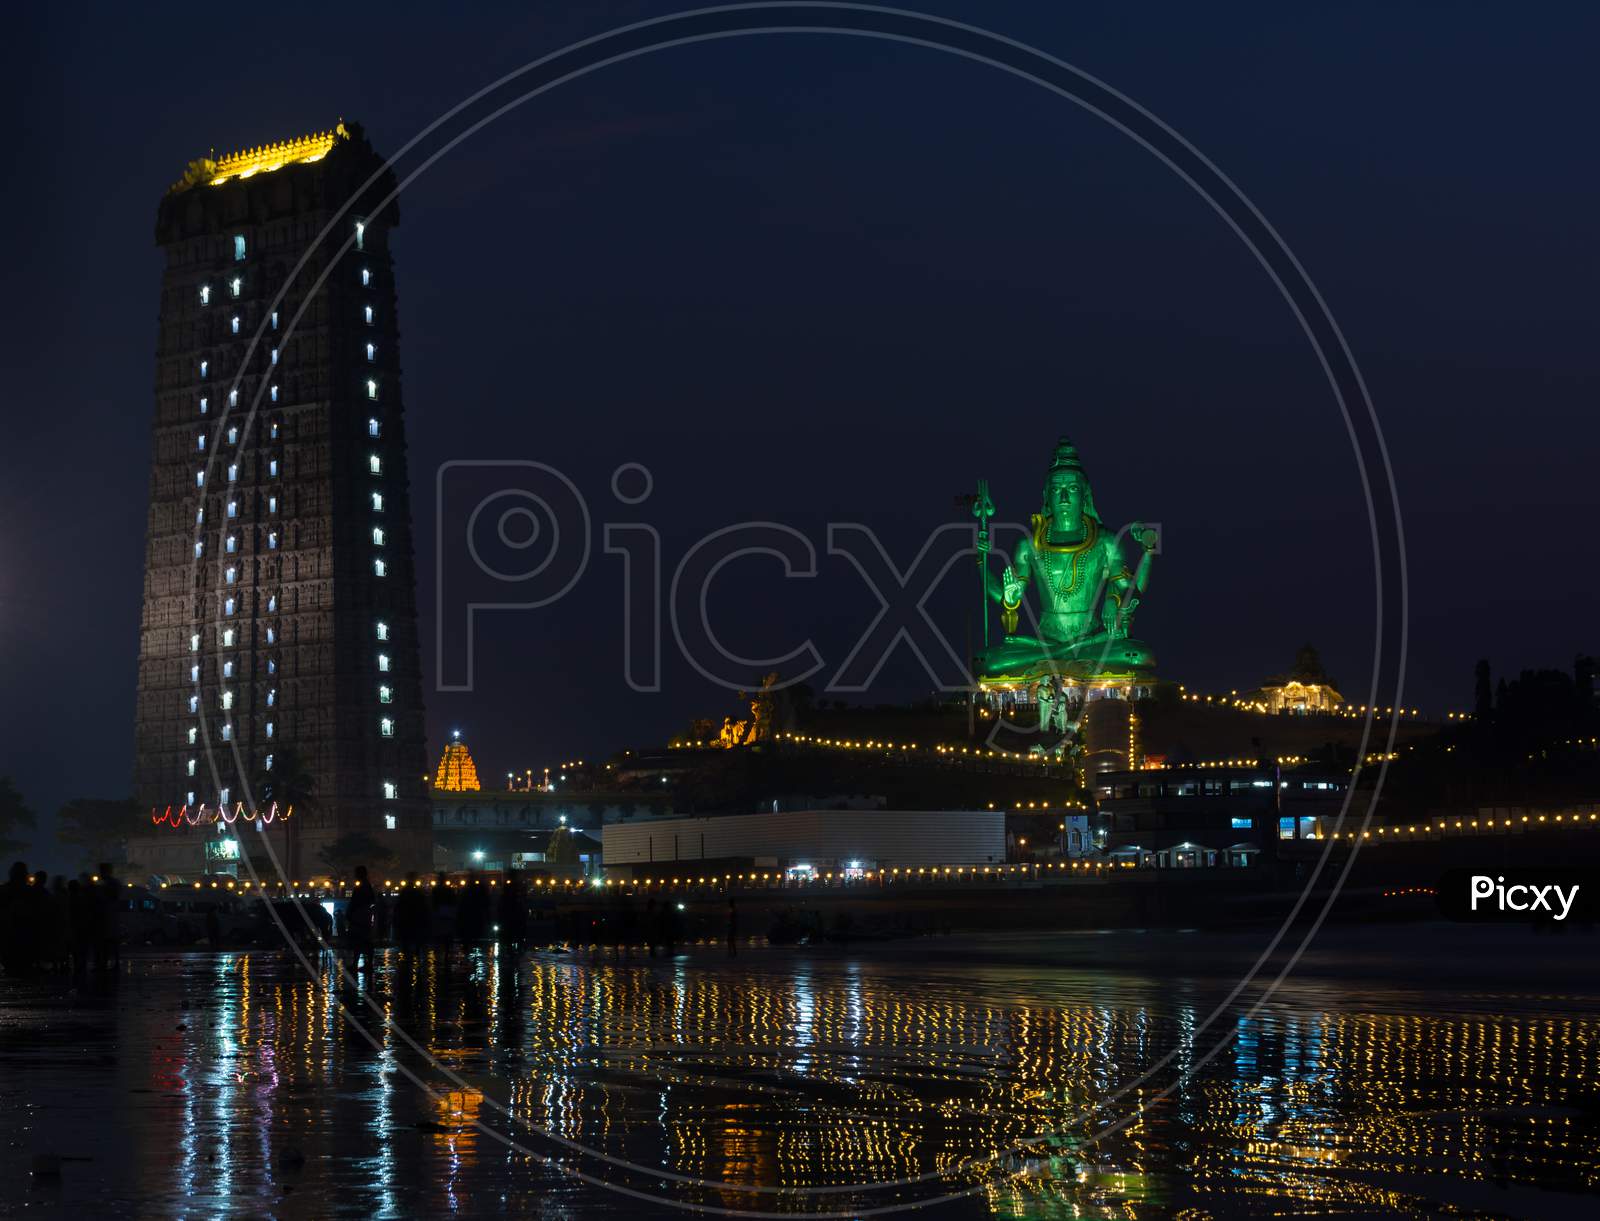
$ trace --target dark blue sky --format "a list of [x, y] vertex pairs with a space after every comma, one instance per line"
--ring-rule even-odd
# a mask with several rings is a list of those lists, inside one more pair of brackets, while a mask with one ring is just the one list
[[[1161, 521], [1167, 540], [1139, 625], [1169, 676], [1203, 690], [1253, 685], [1311, 639], [1349, 690], [1365, 688], [1372, 645], [1371, 557], [1352, 452], [1309, 347], [1260, 268], [1200, 200], [1146, 153], [1067, 103], [1001, 74], [917, 48], [801, 34], [682, 48], [602, 72], [522, 107], [451, 153], [406, 193], [395, 247], [425, 635], [433, 632], [434, 472], [450, 458], [537, 458], [571, 474], [595, 513], [596, 557], [577, 593], [542, 611], [494, 615], [480, 625], [476, 692], [430, 696], [431, 750], [459, 724], [488, 773], [665, 737], [691, 715], [729, 712], [732, 700], [669, 659], [661, 695], [635, 696], [622, 682], [619, 561], [598, 552], [600, 522], [642, 519], [662, 529], [669, 567], [700, 534], [749, 518], [790, 522], [822, 552], [817, 579], [788, 583], [759, 559], [729, 570], [712, 608], [730, 643], [780, 653], [808, 634], [836, 665], [876, 608], [848, 563], [826, 555], [826, 521], [866, 522], [903, 563], [979, 474], [988, 477], [1003, 517], [1030, 513], [1056, 435], [1077, 439], [1107, 521]], [[1504, 669], [1561, 665], [1595, 647], [1596, 275], [1593, 51], [1600, 19], [1579, 7], [1403, 6], [977, 5], [924, 5], [1041, 46], [1131, 94], [1200, 146], [1269, 216], [1321, 288], [1367, 375], [1390, 445], [1409, 537], [1413, 615], [1407, 702], [1435, 711], [1466, 706], [1478, 655]], [[359, 119], [387, 152], [460, 98], [525, 60], [667, 5], [349, 8], [282, 4], [263, 11], [214, 5], [41, 11], [9, 47], [5, 437], [0, 449], [0, 764], [42, 813], [74, 794], [120, 795], [129, 785], [158, 275], [154, 209], [189, 158]], [[959, 645], [975, 579], [963, 565], [929, 603]], [[639, 511], [611, 499], [608, 473], [627, 460], [651, 467], [656, 493]], [[887, 699], [919, 688], [904, 652], [878, 686]]]

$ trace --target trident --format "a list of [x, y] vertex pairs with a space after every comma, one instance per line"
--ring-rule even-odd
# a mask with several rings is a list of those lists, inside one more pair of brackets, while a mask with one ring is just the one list
[[972, 513], [978, 520], [978, 537], [980, 544], [978, 555], [980, 583], [980, 615], [983, 627], [984, 649], [988, 648], [987, 613], [987, 594], [986, 575], [987, 551], [983, 544], [987, 544], [989, 538], [988, 521], [995, 513], [995, 507], [989, 495], [986, 479], [979, 479], [977, 493], [972, 502]]

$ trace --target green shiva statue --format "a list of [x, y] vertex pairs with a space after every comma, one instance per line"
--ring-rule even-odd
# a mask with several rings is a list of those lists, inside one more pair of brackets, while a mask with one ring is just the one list
[[[989, 532], [980, 528], [978, 550], [986, 598], [999, 604], [1006, 639], [983, 650], [975, 660], [979, 681], [1013, 683], [1055, 674], [1085, 682], [1152, 677], [1155, 661], [1151, 649], [1131, 635], [1133, 617], [1145, 590], [1159, 536], [1156, 530], [1135, 522], [1122, 533], [1141, 549], [1135, 569], [1128, 570], [1120, 538], [1101, 523], [1076, 447], [1064, 437], [1058, 443], [1045, 481], [1042, 510], [1031, 518], [1031, 535], [1017, 545], [1011, 564], [997, 577], [988, 562]], [[1038, 638], [1016, 633], [1024, 589], [1034, 584], [1039, 601]]]

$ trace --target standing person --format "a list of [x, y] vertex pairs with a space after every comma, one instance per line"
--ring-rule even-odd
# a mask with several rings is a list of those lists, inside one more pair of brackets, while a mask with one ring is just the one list
[[432, 886], [431, 895], [432, 922], [431, 937], [448, 947], [455, 935], [455, 915], [456, 905], [451, 896], [447, 874], [442, 870], [437, 872]]
[[68, 884], [66, 907], [70, 938], [73, 975], [80, 979], [86, 975], [94, 953], [95, 939], [94, 901], [87, 876], [82, 875]]
[[431, 919], [431, 908], [427, 898], [422, 892], [417, 872], [412, 870], [407, 876], [396, 903], [395, 917], [396, 935], [401, 946], [410, 954], [419, 950], [426, 939]]
[[352, 970], [359, 970], [364, 961], [369, 972], [372, 967], [374, 922], [376, 898], [368, 878], [368, 871], [364, 865], [357, 865], [354, 871], [355, 880], [346, 914], [349, 942], [352, 952]]
[[26, 930], [26, 912], [22, 906], [27, 898], [27, 861], [12, 861], [10, 877], [6, 877], [5, 887], [0, 887], [0, 963], [5, 969], [6, 975], [23, 975], [28, 970], [24, 950], [27, 942], [23, 935]]
[[95, 908], [97, 940], [96, 966], [99, 971], [120, 967], [120, 947], [121, 925], [119, 909], [125, 901], [109, 863], [101, 862], [99, 868]]
[[59, 873], [52, 878], [51, 901], [51, 945], [54, 970], [63, 975], [70, 974], [71, 942], [70, 910], [68, 901], [67, 880]]
[[41, 870], [33, 879], [27, 892], [26, 915], [26, 927], [31, 949], [29, 955], [36, 970], [47, 970], [54, 965], [56, 958], [56, 944], [58, 931], [55, 906], [49, 887], [49, 874]]
[[527, 934], [527, 905], [520, 878], [513, 872], [507, 874], [504, 885], [499, 894], [497, 916], [500, 941], [514, 952], [520, 951]]
[[483, 937], [486, 921], [487, 898], [483, 884], [476, 871], [469, 871], [463, 885], [457, 908], [456, 924], [460, 938], [464, 945], [475, 943]]
[[726, 941], [727, 945], [727, 954], [729, 958], [737, 956], [737, 917], [736, 906], [734, 897], [730, 895], [728, 901]]
[[661, 938], [666, 956], [670, 958], [675, 956], [680, 930], [677, 902], [668, 900], [662, 903], [660, 910], [662, 919], [662, 927]]
[[10, 868], [7, 882], [0, 889], [0, 961], [9, 977], [26, 974], [26, 901], [29, 876], [25, 862], [16, 860]]

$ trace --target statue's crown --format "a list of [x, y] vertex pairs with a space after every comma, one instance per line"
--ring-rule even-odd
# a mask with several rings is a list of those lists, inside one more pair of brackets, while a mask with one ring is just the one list
[[1054, 451], [1049, 473], [1053, 475], [1056, 471], [1071, 470], [1083, 473], [1083, 467], [1076, 448], [1069, 438], [1063, 436], [1058, 441]]

